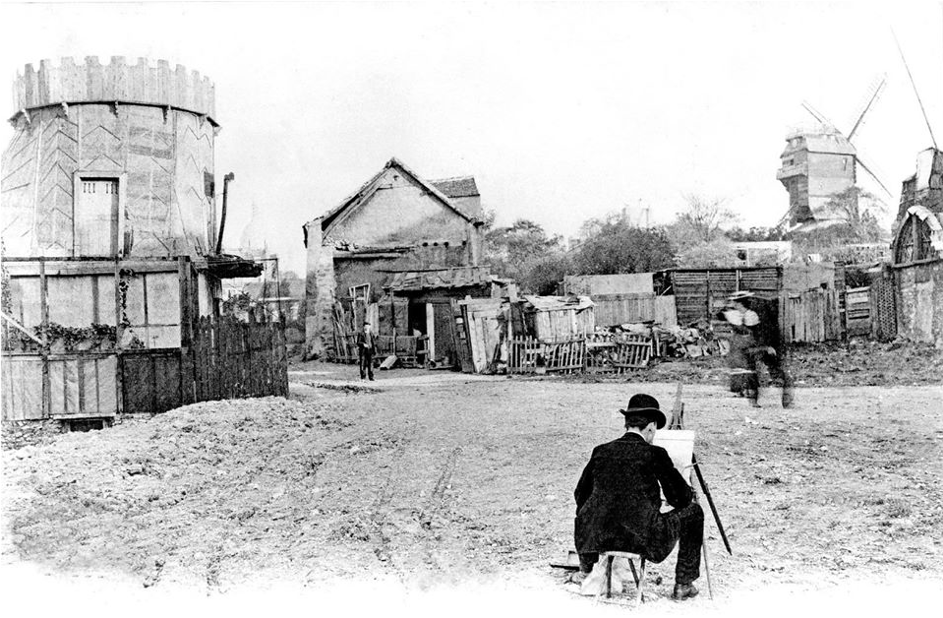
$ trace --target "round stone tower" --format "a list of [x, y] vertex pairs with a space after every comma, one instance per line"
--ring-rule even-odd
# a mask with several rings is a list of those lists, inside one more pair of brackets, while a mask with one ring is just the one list
[[215, 250], [216, 232], [214, 145], [216, 132], [214, 88], [210, 80], [177, 64], [174, 71], [163, 59], [153, 68], [144, 57], [131, 66], [121, 57], [112, 57], [110, 64], [102, 65], [96, 57], [87, 57], [83, 65], [64, 57], [57, 67], [43, 59], [37, 72], [29, 63], [14, 82], [15, 109], [10, 120], [16, 131], [3, 155], [0, 199], [6, 255], [10, 257], [129, 257], [205, 255]]

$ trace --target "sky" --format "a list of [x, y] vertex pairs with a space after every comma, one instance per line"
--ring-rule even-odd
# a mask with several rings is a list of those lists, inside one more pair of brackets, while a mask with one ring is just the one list
[[[745, 226], [774, 226], [786, 212], [789, 197], [775, 177], [788, 130], [812, 120], [799, 104], [805, 99], [847, 132], [871, 82], [885, 73], [889, 84], [853, 140], [861, 155], [892, 191], [889, 196], [859, 170], [861, 185], [887, 201], [886, 224], [896, 211], [901, 181], [914, 173], [916, 154], [932, 142], [892, 34], [899, 39], [939, 143], [943, 141], [943, 3], [682, 2], [380, 3], [371, 2], [0, 3], [0, 89], [29, 63], [87, 56], [165, 59], [210, 77], [216, 88], [217, 121], [223, 126], [216, 143], [216, 175], [233, 171], [225, 245], [234, 249], [245, 236], [281, 255], [282, 270], [305, 271], [301, 225], [339, 203], [395, 156], [426, 179], [474, 174], [484, 207], [496, 211], [499, 226], [527, 217], [554, 234], [572, 237], [584, 220], [627, 208], [634, 221], [668, 224], [685, 205], [685, 195], [724, 199]], [[0, 143], [9, 144], [13, 128], [0, 126]], [[14, 113], [11, 88], [7, 96], [7, 118]]]

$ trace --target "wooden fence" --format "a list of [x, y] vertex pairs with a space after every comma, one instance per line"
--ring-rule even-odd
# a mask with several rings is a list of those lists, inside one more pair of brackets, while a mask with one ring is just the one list
[[653, 339], [648, 336], [624, 333], [622, 334], [607, 334], [603, 337], [595, 336], [593, 341], [589, 343], [587, 358], [587, 371], [598, 373], [612, 372], [623, 373], [629, 370], [647, 368], [651, 358], [653, 349]]
[[570, 373], [581, 372], [585, 369], [586, 353], [586, 341], [584, 337], [579, 337], [557, 341], [542, 341], [532, 337], [525, 338], [513, 338], [508, 341], [508, 372], [514, 374], [543, 373]]
[[[192, 345], [193, 389], [196, 401], [277, 395], [288, 396], [287, 359], [283, 324], [279, 322], [242, 322], [232, 319], [211, 320], [202, 317], [194, 329]], [[181, 370], [186, 371], [186, 362]]]
[[508, 343], [508, 373], [515, 374], [569, 373], [592, 372], [597, 373], [610, 372], [623, 373], [630, 370], [648, 367], [652, 353], [652, 338], [642, 335], [622, 334], [609, 336], [603, 340], [594, 335], [592, 342], [583, 337], [576, 337], [564, 340], [542, 341], [531, 337], [510, 339]]
[[808, 342], [820, 342], [838, 340], [841, 336], [842, 328], [837, 295], [833, 289], [812, 289], [797, 293], [784, 294], [782, 305], [783, 312], [782, 327], [785, 341], [789, 343]]
[[846, 322], [846, 332], [848, 336], [869, 336], [871, 331], [871, 313], [870, 288], [867, 286], [856, 288], [848, 288], [846, 292], [846, 312], [845, 316]]
[[60, 354], [41, 354], [4, 353], [2, 362], [3, 420], [67, 419], [112, 416], [123, 413], [159, 413], [197, 401], [288, 394], [287, 359], [283, 323], [243, 323], [230, 318], [215, 322], [203, 317], [194, 327], [190, 346], [186, 348], [169, 348], [117, 350], [111, 353], [79, 352]]

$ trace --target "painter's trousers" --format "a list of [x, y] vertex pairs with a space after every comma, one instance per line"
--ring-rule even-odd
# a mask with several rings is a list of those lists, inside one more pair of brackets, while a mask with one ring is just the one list
[[[675, 573], [675, 583], [683, 585], [689, 584], [698, 579], [703, 539], [704, 513], [699, 504], [693, 502], [686, 507], [659, 514], [651, 531], [647, 548], [641, 553], [650, 562], [659, 563], [665, 560], [678, 543], [678, 556]], [[581, 571], [588, 573], [598, 560], [598, 553], [579, 553]], [[637, 548], [613, 546], [612, 551], [627, 551], [638, 552]]]

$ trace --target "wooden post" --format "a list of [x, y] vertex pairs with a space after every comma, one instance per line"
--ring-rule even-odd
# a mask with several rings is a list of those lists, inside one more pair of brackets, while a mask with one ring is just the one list
[[43, 343], [41, 347], [42, 371], [42, 417], [47, 418], [51, 415], [51, 393], [49, 371], [49, 358], [48, 313], [48, 295], [47, 281], [45, 267], [45, 258], [40, 258], [39, 266], [40, 280], [41, 337]]
[[434, 304], [426, 302], [425, 305], [426, 318], [427, 340], [427, 350], [426, 361], [428, 366], [435, 358], [435, 331], [434, 308]]
[[114, 278], [115, 300], [116, 340], [115, 344], [116, 362], [116, 404], [118, 414], [124, 414], [124, 398], [123, 379], [124, 359], [122, 354], [121, 345], [123, 334], [123, 311], [120, 268], [120, 262], [118, 257], [115, 257]]
[[180, 403], [184, 404], [191, 403], [192, 379], [193, 364], [192, 359], [192, 338], [190, 308], [188, 300], [189, 296], [189, 288], [186, 273], [187, 266], [185, 257], [181, 256], [178, 259], [178, 289], [180, 332], [180, 353], [178, 366]]

